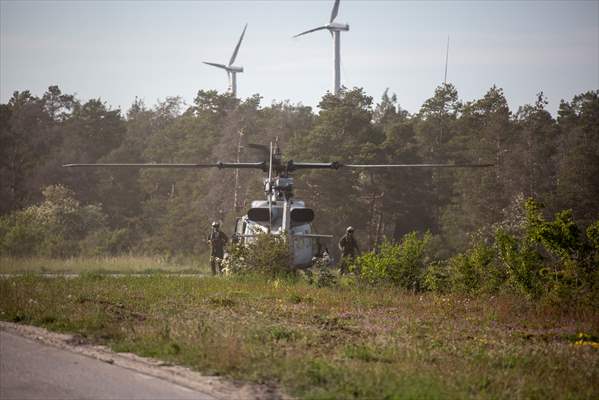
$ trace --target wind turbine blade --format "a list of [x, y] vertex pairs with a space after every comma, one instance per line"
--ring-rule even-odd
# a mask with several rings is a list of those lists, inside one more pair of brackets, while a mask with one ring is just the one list
[[340, 0], [335, 0], [335, 2], [331, 12], [330, 23], [332, 23], [337, 16], [338, 14], [338, 12]]
[[327, 29], [327, 27], [326, 26], [322, 26], [306, 31], [305, 31], [294, 36], [293, 37], [295, 38], [306, 34], [320, 30]]
[[216, 67], [221, 68], [227, 70], [228, 70], [228, 67], [225, 65], [216, 63], [206, 62], [202, 62], [205, 64]]
[[239, 49], [243, 39], [245, 33], [247, 28], [247, 22], [246, 24], [241, 35], [237, 44], [232, 55], [228, 65], [231, 66], [234, 62], [238, 53]]

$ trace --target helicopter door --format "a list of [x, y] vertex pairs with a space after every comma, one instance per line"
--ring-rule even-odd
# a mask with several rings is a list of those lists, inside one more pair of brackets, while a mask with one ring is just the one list
[[312, 259], [315, 254], [315, 242], [313, 238], [307, 237], [302, 237], [301, 235], [311, 233], [311, 226], [308, 224], [303, 224], [291, 228], [292, 237], [291, 238], [292, 242], [293, 262], [294, 266], [301, 267], [311, 266]]

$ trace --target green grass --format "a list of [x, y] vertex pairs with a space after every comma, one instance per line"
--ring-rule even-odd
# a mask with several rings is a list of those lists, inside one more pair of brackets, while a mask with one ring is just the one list
[[63, 260], [43, 257], [16, 257], [0, 256], [0, 273], [26, 273], [30, 272], [39, 273], [147, 273], [157, 272], [178, 273], [209, 273], [208, 257], [188, 258], [179, 260], [175, 262], [158, 257], [130, 256], [100, 257], [75, 257]]
[[366, 398], [407, 399], [553, 399], [599, 399], [599, 350], [595, 344], [599, 333], [599, 310], [585, 308], [564, 310], [553, 306], [533, 304], [524, 299], [510, 296], [472, 298], [408, 293], [390, 287], [356, 287], [346, 278], [342, 287], [316, 288], [299, 281], [271, 280], [255, 277], [216, 278], [170, 277], [160, 274], [143, 277], [114, 278], [99, 274], [87, 274], [75, 279], [49, 278], [29, 274], [0, 280], [0, 319], [43, 326], [51, 330], [76, 333], [91, 342], [107, 344], [117, 351], [131, 352], [189, 366], [202, 372], [253, 382], [280, 384], [291, 395], [308, 399]]

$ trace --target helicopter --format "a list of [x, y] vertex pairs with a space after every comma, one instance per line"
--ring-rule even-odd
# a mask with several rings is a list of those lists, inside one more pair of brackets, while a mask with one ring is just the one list
[[291, 257], [290, 268], [306, 268], [312, 266], [315, 259], [322, 256], [320, 239], [333, 238], [332, 234], [321, 234], [314, 232], [312, 225], [315, 217], [314, 210], [306, 206], [305, 201], [294, 198], [294, 181], [291, 174], [299, 170], [316, 169], [338, 170], [343, 169], [419, 168], [479, 168], [490, 167], [495, 164], [345, 164], [338, 161], [328, 162], [298, 162], [291, 160], [284, 161], [277, 140], [268, 147], [258, 144], [251, 144], [247, 146], [261, 151], [265, 158], [260, 162], [226, 162], [218, 161], [214, 163], [163, 164], [159, 163], [107, 163], [85, 164], [64, 164], [64, 168], [91, 167], [122, 168], [172, 168], [205, 169], [209, 168], [226, 169], [259, 169], [268, 175], [263, 180], [265, 200], [254, 200], [246, 214], [236, 219], [233, 240], [241, 245], [246, 245], [255, 241], [257, 236], [263, 234], [286, 237]]

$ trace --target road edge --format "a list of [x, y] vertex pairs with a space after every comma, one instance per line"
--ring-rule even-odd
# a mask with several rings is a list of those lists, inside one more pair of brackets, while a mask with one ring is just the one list
[[280, 393], [278, 389], [270, 386], [228, 381], [220, 377], [203, 375], [186, 367], [169, 364], [157, 359], [141, 357], [132, 353], [116, 353], [105, 346], [89, 344], [76, 335], [52, 332], [40, 327], [25, 325], [4, 321], [0, 321], [0, 330], [14, 334], [57, 348], [112, 364], [163, 380], [224, 400], [233, 398], [238, 399], [255, 399], [264, 400], [289, 399], [289, 397]]

